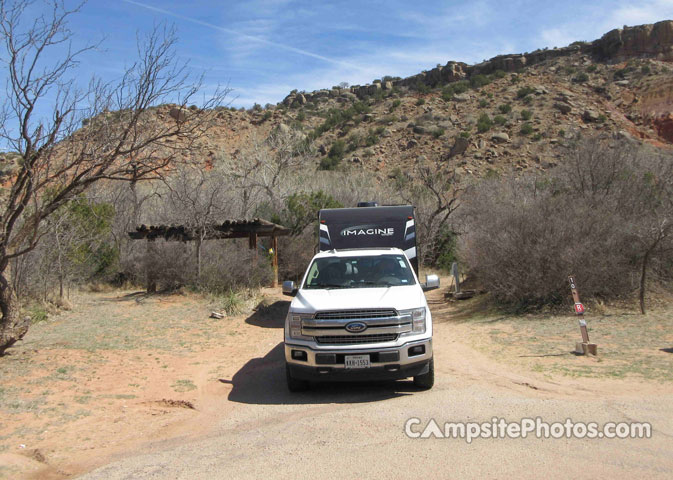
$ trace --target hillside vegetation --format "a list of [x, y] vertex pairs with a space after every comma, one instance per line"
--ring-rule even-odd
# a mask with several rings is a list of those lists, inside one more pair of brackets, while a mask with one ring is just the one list
[[[235, 304], [238, 290], [269, 283], [271, 269], [265, 242], [257, 253], [248, 250], [246, 241], [206, 242], [194, 257], [194, 244], [160, 243], [149, 261], [143, 244], [132, 242], [126, 234], [140, 224], [182, 224], [196, 229], [231, 218], [265, 218], [292, 228], [292, 235], [280, 242], [280, 277], [299, 279], [315, 246], [315, 219], [319, 208], [355, 205], [360, 200], [415, 204], [423, 264], [442, 269], [459, 259], [499, 301], [520, 307], [543, 306], [565, 299], [565, 275], [575, 273], [581, 281], [586, 295], [609, 298], [640, 294], [643, 311], [647, 281], [668, 285], [672, 268], [673, 201], [670, 170], [673, 123], [673, 21], [610, 32], [595, 42], [580, 42], [564, 48], [496, 57], [477, 66], [451, 62], [406, 79], [385, 77], [365, 86], [340, 86], [314, 92], [291, 92], [281, 103], [248, 109], [164, 104], [147, 107], [143, 119], [154, 127], [177, 125], [197, 116], [204, 119], [203, 134], [167, 139], [154, 154], [154, 162], [170, 149], [171, 161], [162, 163], [151, 181], [123, 183], [102, 181], [59, 208], [44, 228], [44, 243], [13, 261], [14, 287], [34, 318], [44, 318], [51, 302], [66, 306], [69, 287], [92, 282], [143, 283], [149, 262], [162, 279], [161, 289], [186, 287], [217, 293]], [[129, 111], [103, 111], [84, 120], [71, 141], [92, 136], [101, 126], [113, 130], [116, 122], [124, 123]], [[2, 154], [2, 177], [9, 183], [21, 166], [20, 154]], [[515, 289], [507, 281], [514, 272], [520, 281]], [[575, 185], [576, 177], [590, 182]]]

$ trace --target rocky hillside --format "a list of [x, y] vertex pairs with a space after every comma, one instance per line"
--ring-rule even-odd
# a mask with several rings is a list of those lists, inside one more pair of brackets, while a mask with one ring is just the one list
[[[448, 161], [458, 166], [458, 173], [464, 176], [483, 176], [495, 172], [505, 174], [546, 169], [556, 165], [561, 154], [560, 143], [578, 134], [603, 132], [650, 143], [667, 149], [673, 144], [673, 20], [615, 30], [592, 42], [577, 42], [567, 47], [521, 54], [501, 55], [476, 65], [450, 61], [446, 64], [407, 78], [381, 78], [366, 86], [340, 86], [313, 92], [292, 92], [276, 106], [258, 107], [245, 111], [221, 107], [218, 111], [216, 126], [192, 154], [195, 159], [210, 163], [219, 155], [237, 156], [254, 142], [263, 140], [275, 129], [299, 129], [314, 146], [313, 166], [319, 168], [357, 168], [388, 175], [397, 168], [408, 169], [418, 162]], [[156, 109], [159, 118], [178, 118], [183, 113], [174, 106], [166, 105]]]
[[221, 110], [218, 115], [219, 123], [205, 143], [203, 154], [208, 158], [220, 153], [235, 155], [255, 138], [262, 139], [275, 128], [301, 130], [315, 145], [315, 166], [322, 168], [360, 168], [387, 174], [397, 167], [408, 168], [417, 162], [454, 161], [462, 175], [480, 176], [495, 172], [505, 173], [540, 170], [554, 166], [560, 155], [559, 144], [579, 133], [604, 132], [671, 148], [673, 141], [673, 20], [655, 24], [613, 30], [594, 42], [578, 42], [564, 48], [539, 50], [531, 53], [499, 56], [477, 65], [450, 62], [408, 78], [382, 78], [366, 86], [335, 87], [314, 92], [291, 92], [279, 105], [242, 111]]

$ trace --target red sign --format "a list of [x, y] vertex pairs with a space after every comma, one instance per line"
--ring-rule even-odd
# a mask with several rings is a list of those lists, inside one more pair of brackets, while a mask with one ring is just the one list
[[585, 309], [582, 303], [578, 302], [574, 304], [574, 306], [576, 314], [580, 315], [584, 314], [585, 310]]

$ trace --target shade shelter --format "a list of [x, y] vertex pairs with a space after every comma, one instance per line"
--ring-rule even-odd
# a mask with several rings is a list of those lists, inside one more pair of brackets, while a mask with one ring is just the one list
[[[290, 229], [259, 218], [249, 220], [227, 220], [220, 224], [213, 224], [202, 226], [170, 225], [163, 225], [151, 226], [141, 225], [128, 234], [132, 240], [146, 240], [149, 256], [155, 240], [160, 239], [167, 241], [179, 241], [183, 242], [243, 238], [249, 238], [249, 248], [257, 251], [258, 237], [271, 237], [272, 263], [274, 273], [273, 280], [273, 287], [278, 286], [278, 237], [289, 235]], [[147, 292], [156, 291], [156, 279], [148, 269], [147, 282]], [[256, 253], [253, 257], [253, 263], [256, 258]]]

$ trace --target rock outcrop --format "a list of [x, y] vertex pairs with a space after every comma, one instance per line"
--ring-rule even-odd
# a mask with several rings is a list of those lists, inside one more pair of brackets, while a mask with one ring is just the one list
[[630, 27], [626, 26], [622, 29], [615, 29], [605, 34], [602, 38], [591, 43], [593, 53], [606, 60], [613, 61], [623, 61], [633, 57], [647, 57], [667, 61], [673, 60], [673, 21], [667, 20], [653, 24]]
[[519, 71], [526, 67], [556, 58], [568, 56], [579, 53], [592, 56], [598, 60], [615, 63], [636, 57], [644, 57], [673, 62], [673, 20], [666, 20], [657, 23], [612, 30], [593, 42], [576, 42], [567, 47], [537, 50], [532, 53], [500, 55], [475, 65], [470, 65], [460, 62], [450, 61], [445, 65], [405, 78], [392, 81], [378, 82], [362, 86], [358, 85], [347, 88], [334, 87], [330, 90], [321, 90], [314, 92], [291, 93], [281, 102], [288, 107], [298, 107], [308, 102], [314, 102], [331, 97], [341, 98], [342, 101], [367, 98], [382, 90], [405, 87], [415, 87], [419, 84], [434, 87], [440, 84], [453, 82], [480, 74], [489, 74], [496, 71], [513, 72]]

